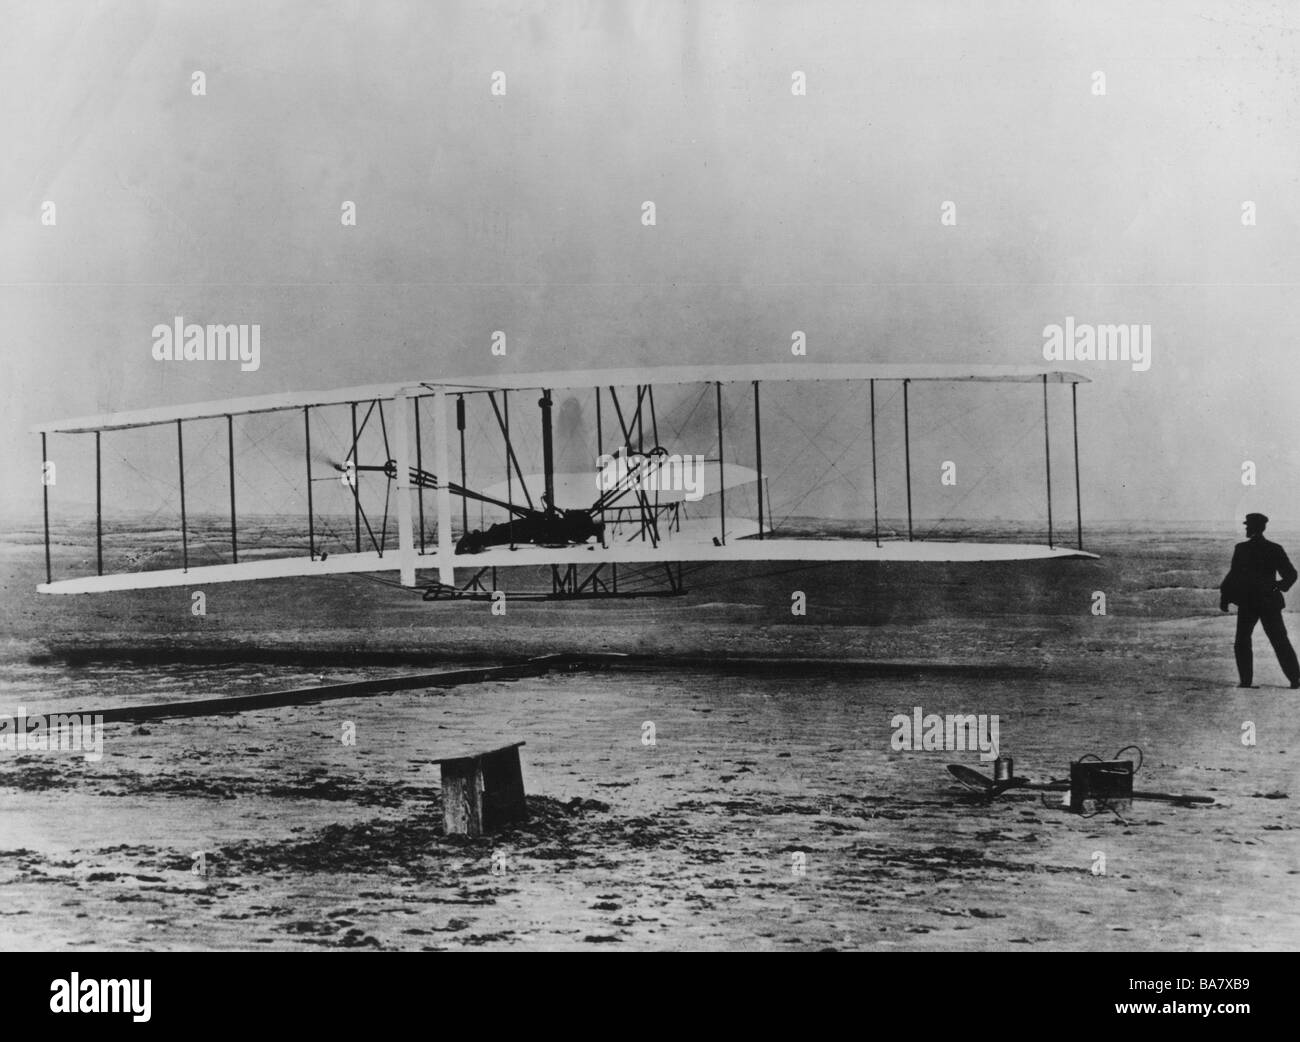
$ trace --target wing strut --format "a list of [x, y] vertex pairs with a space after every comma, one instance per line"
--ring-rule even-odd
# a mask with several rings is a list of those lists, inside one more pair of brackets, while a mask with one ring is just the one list
[[355, 552], [359, 554], [361, 550], [360, 532], [361, 520], [361, 510], [359, 500], [359, 473], [356, 469], [358, 432], [356, 418], [357, 402], [350, 402], [351, 416], [352, 447], [348, 457], [352, 464], [351, 483], [354, 496], [354, 542]]
[[227, 413], [228, 455], [228, 468], [231, 518], [231, 535], [233, 563], [238, 563], [235, 474], [233, 432], [233, 417]]
[[[600, 385], [595, 385], [596, 420], [597, 428], [597, 466], [600, 467], [600, 459], [604, 456], [603, 445], [602, 398]], [[602, 504], [599, 513], [599, 520], [603, 525], [605, 518], [605, 512]]]
[[408, 397], [404, 388], [394, 396], [396, 455], [397, 472], [396, 476], [399, 577], [401, 585], [410, 588], [415, 587], [415, 553], [412, 529], [412, 493], [408, 424]]
[[47, 439], [46, 432], [41, 432], [42, 473], [43, 515], [44, 523], [44, 541], [47, 584], [52, 583], [49, 530], [48, 461]]
[[101, 458], [101, 432], [95, 431], [96, 493], [96, 533], [97, 571], [99, 575], [103, 575], [102, 522], [102, 481]]
[[[466, 448], [465, 444], [466, 414], [464, 394], [459, 394], [456, 400], [456, 416], [459, 439], [461, 484], [462, 489], [467, 487]], [[467, 534], [469, 530], [468, 513], [468, 498], [462, 495], [462, 534]], [[418, 397], [416, 401], [418, 407]]]
[[1071, 387], [1075, 478], [1076, 494], [1077, 542], [1078, 549], [1083, 550], [1082, 527], [1081, 502], [1079, 466], [1077, 403], [1077, 384], [1072, 384]]
[[182, 541], [183, 549], [183, 570], [188, 572], [188, 545], [185, 492], [184, 469], [183, 420], [177, 419], [178, 461]]
[[[422, 454], [422, 443], [420, 413], [420, 398], [418, 394], [413, 400], [415, 425], [416, 461], [416, 470], [423, 473]], [[420, 554], [425, 553], [424, 485], [422, 481], [418, 486], [417, 494], [420, 537]]]
[[758, 502], [758, 537], [761, 541], [764, 537], [763, 481], [759, 381], [755, 380], [753, 383], [755, 422], [756, 467], [758, 478], [757, 496]]
[[1042, 379], [1045, 450], [1046, 486], [1048, 533], [1049, 548], [1054, 548], [1051, 483], [1050, 432], [1049, 424], [1047, 380], [1045, 373]]
[[904, 421], [905, 435], [905, 466], [907, 501], [908, 519], [908, 536], [909, 542], [913, 540], [912, 500], [911, 493], [909, 406], [908, 401], [908, 389], [910, 381], [904, 378], [903, 386]]
[[[453, 559], [454, 549], [451, 530], [451, 509], [449, 483], [445, 480], [439, 480], [436, 491], [436, 500], [438, 516], [438, 537], [437, 546], [439, 581], [444, 586], [454, 586], [454, 572]], [[445, 389], [438, 387], [434, 395], [435, 454], [435, 467], [439, 475], [447, 475], [449, 455], [447, 406]], [[399, 466], [399, 473], [405, 473]]]
[[[513, 450], [509, 432], [509, 404], [508, 391], [502, 390], [503, 400], [504, 422], [502, 422], [501, 413], [497, 412], [498, 421], [504, 434], [507, 451], [506, 467], [507, 473], [507, 501], [510, 507], [507, 512], [510, 538], [510, 549], [515, 550], [514, 534], [513, 481], [511, 465], [513, 458]], [[488, 395], [495, 413], [496, 409], [495, 397], [491, 391]], [[527, 484], [523, 483], [525, 496], [528, 496]], [[515, 469], [518, 470], [517, 461], [513, 461]]]
[[875, 394], [875, 379], [869, 380], [872, 460], [873, 513], [874, 539], [876, 546], [880, 547], [877, 470], [877, 452]]
[[544, 389], [539, 404], [542, 414], [543, 465], [544, 471], [544, 511], [548, 513], [557, 509], [554, 494], [554, 475], [552, 417], [552, 398], [550, 389]]
[[305, 452], [307, 488], [309, 535], [309, 552], [311, 559], [315, 560], [313, 499], [311, 468], [311, 445], [309, 407], [304, 405]]
[[722, 410], [721, 381], [715, 381], [717, 424], [717, 428], [719, 443], [719, 482], [720, 504], [720, 545], [725, 546], [726, 505], [724, 471], [723, 417]]

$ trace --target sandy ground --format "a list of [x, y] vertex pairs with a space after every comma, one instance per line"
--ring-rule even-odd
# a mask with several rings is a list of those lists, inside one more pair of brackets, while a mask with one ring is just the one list
[[[1113, 530], [1094, 537], [1103, 561], [994, 567], [807, 569], [776, 575], [703, 573], [684, 599], [595, 605], [512, 604], [503, 620], [481, 605], [432, 605], [359, 580], [210, 588], [208, 617], [191, 617], [186, 590], [92, 599], [36, 597], [40, 551], [25, 537], [0, 546], [5, 643], [0, 661], [0, 711], [85, 708], [242, 692], [565, 650], [640, 653], [637, 665], [208, 718], [108, 726], [103, 761], [0, 752], [0, 946], [10, 949], [374, 948], [883, 949], [1292, 949], [1300, 938], [1300, 856], [1294, 810], [1300, 705], [1257, 635], [1257, 691], [1236, 691], [1230, 651], [1232, 619], [1216, 612], [1214, 591], [1233, 539], [1186, 532], [1135, 537]], [[1212, 794], [1210, 808], [1138, 802], [1129, 815], [1072, 816], [1052, 798], [1026, 792], [983, 805], [953, 783], [945, 763], [980, 765], [977, 754], [890, 750], [891, 717], [921, 705], [926, 712], [998, 713], [1003, 751], [1015, 755], [1019, 774], [1061, 778], [1071, 758], [1137, 743], [1146, 751], [1139, 788]], [[481, 841], [443, 836], [435, 756], [521, 739], [531, 822]], [[789, 616], [791, 590], [809, 593], [809, 616]], [[1094, 590], [1108, 593], [1106, 617], [1089, 613]], [[356, 745], [339, 740], [345, 720], [356, 724]], [[655, 723], [655, 745], [642, 743], [644, 722]], [[201, 849], [207, 874], [191, 871]], [[1257, 743], [1240, 740], [1249, 720]]]

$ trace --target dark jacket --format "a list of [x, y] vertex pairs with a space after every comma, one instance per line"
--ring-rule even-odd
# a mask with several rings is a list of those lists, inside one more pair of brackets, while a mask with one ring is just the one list
[[1279, 611], [1285, 606], [1281, 593], [1288, 590], [1297, 580], [1297, 572], [1281, 546], [1266, 539], [1260, 534], [1236, 545], [1230, 569], [1220, 586], [1222, 604], [1232, 603], [1256, 611]]

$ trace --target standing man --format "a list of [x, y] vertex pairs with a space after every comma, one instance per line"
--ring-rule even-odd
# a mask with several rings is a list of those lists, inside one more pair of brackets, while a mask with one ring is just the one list
[[1292, 689], [1300, 688], [1300, 664], [1288, 637], [1282, 617], [1283, 595], [1297, 580], [1297, 572], [1281, 546], [1264, 538], [1263, 533], [1269, 519], [1260, 513], [1248, 513], [1244, 521], [1247, 540], [1236, 545], [1229, 572], [1221, 584], [1220, 609], [1226, 612], [1231, 602], [1239, 605], [1234, 650], [1241, 688], [1253, 687], [1252, 633], [1257, 622], [1261, 622]]

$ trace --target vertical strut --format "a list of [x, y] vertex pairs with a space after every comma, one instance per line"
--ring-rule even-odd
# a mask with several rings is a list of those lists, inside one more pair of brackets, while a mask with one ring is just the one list
[[52, 575], [50, 549], [49, 526], [48, 466], [47, 437], [46, 432], [41, 432], [42, 473], [44, 544], [47, 583], [52, 582]]
[[1047, 512], [1049, 548], [1054, 548], [1051, 482], [1050, 435], [1048, 407], [1047, 374], [1043, 374], [1042, 379], [1044, 427]]
[[[464, 395], [460, 394], [457, 398], [456, 409], [456, 418], [459, 438], [461, 489], [467, 488], [465, 433], [466, 421]], [[462, 495], [462, 534], [468, 534], [469, 530], [468, 517], [468, 498]]]
[[757, 475], [758, 513], [758, 537], [761, 541], [764, 537], [763, 479], [761, 429], [760, 408], [759, 381], [755, 380], [753, 384], [755, 420], [756, 464]]
[[451, 527], [451, 509], [449, 483], [446, 476], [449, 472], [449, 430], [445, 389], [437, 388], [434, 397], [435, 454], [435, 469], [437, 474], [436, 501], [438, 516], [438, 542], [437, 546], [439, 581], [444, 586], [454, 586], [453, 545]]
[[359, 502], [358, 440], [356, 417], [357, 402], [351, 402], [351, 418], [352, 440], [351, 460], [352, 466], [351, 475], [354, 498], [354, 517], [355, 551], [358, 555], [361, 551], [360, 529], [361, 519], [361, 512]]
[[313, 494], [311, 472], [311, 445], [309, 407], [305, 405], [303, 409], [305, 429], [305, 456], [307, 484], [307, 506], [309, 529], [309, 552], [311, 560], [315, 560]]
[[[601, 392], [600, 385], [595, 386], [596, 404], [597, 448], [597, 471], [598, 487], [600, 487], [601, 476], [599, 472], [600, 460], [603, 455], [603, 433]], [[599, 523], [604, 524], [604, 506], [599, 507]], [[604, 538], [602, 534], [602, 545], [604, 545]]]
[[[502, 389], [504, 419], [503, 426], [506, 445], [507, 493], [507, 501], [513, 508], [513, 479], [511, 467], [513, 452], [510, 435], [509, 405], [508, 390]], [[510, 548], [515, 550], [514, 531], [514, 524], [515, 514], [512, 508], [508, 513], [508, 519], [510, 538]]]
[[183, 570], [188, 570], [188, 548], [185, 487], [183, 437], [182, 421], [177, 419], [178, 461], [180, 496], [181, 529], [183, 548]]
[[717, 426], [719, 445], [719, 483], [720, 505], [720, 545], [725, 546], [725, 530], [726, 516], [724, 460], [723, 425], [721, 389], [721, 381], [715, 381]]
[[905, 447], [905, 464], [908, 522], [908, 538], [910, 542], [913, 538], [913, 527], [912, 504], [910, 472], [910, 438], [908, 390], [910, 381], [904, 378], [903, 385], [904, 407]]
[[99, 575], [103, 575], [102, 528], [102, 481], [101, 458], [101, 438], [100, 431], [95, 431], [96, 488], [96, 531], [97, 571]]
[[1078, 440], [1077, 401], [1077, 383], [1071, 383], [1071, 390], [1074, 452], [1074, 463], [1076, 494], [1076, 514], [1078, 549], [1083, 550], [1080, 482]]
[[413, 398], [414, 404], [416, 451], [416, 468], [420, 473], [420, 479], [417, 485], [418, 512], [420, 533], [420, 555], [425, 553], [425, 521], [423, 495], [424, 491], [424, 484], [422, 458], [422, 445], [420, 411], [420, 396]]
[[412, 529], [412, 472], [409, 445], [408, 400], [406, 389], [401, 389], [393, 397], [396, 477], [396, 506], [398, 529], [399, 580], [402, 586], [412, 588], [416, 585], [416, 560]]
[[548, 514], [556, 510], [554, 494], [554, 473], [552, 419], [552, 397], [550, 389], [544, 389], [539, 404], [542, 414], [543, 465], [544, 471], [544, 511]]
[[233, 417], [227, 413], [228, 456], [232, 554], [233, 563], [238, 563], [237, 524], [233, 433]]
[[880, 547], [878, 499], [877, 464], [876, 413], [875, 406], [875, 380], [869, 380], [870, 395], [870, 414], [871, 436], [872, 466], [873, 512], [874, 539], [876, 546]]

